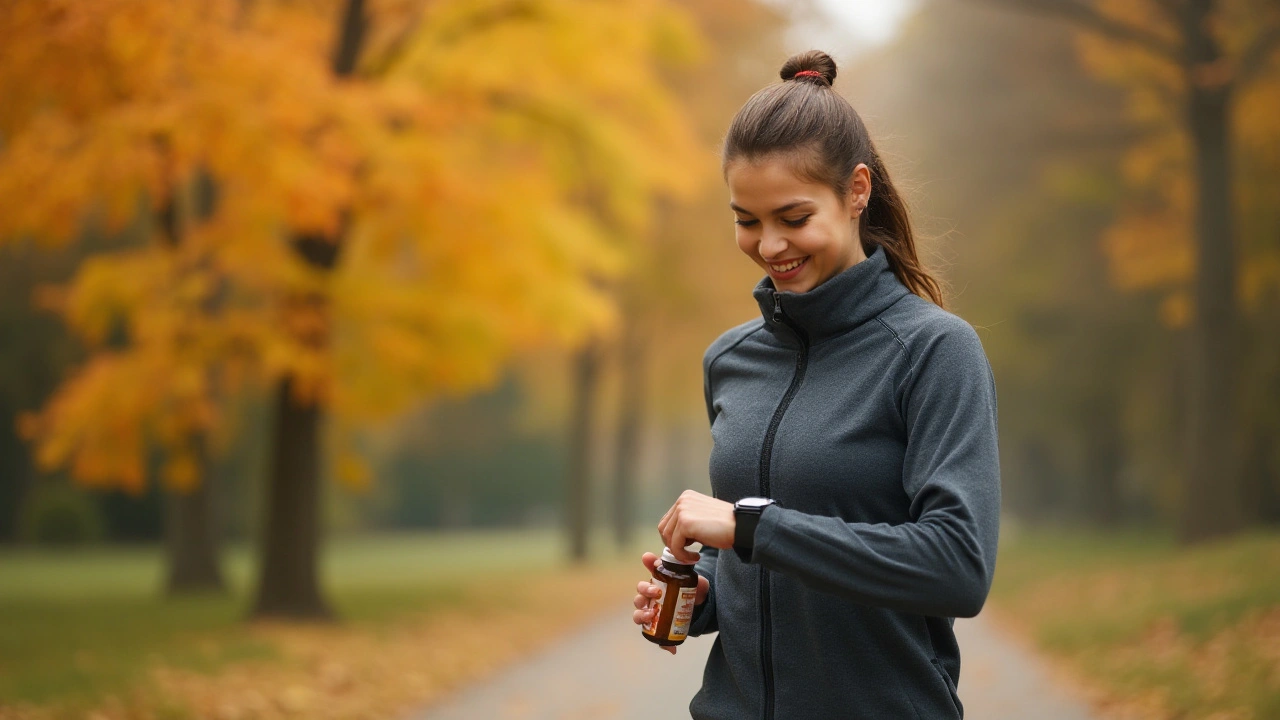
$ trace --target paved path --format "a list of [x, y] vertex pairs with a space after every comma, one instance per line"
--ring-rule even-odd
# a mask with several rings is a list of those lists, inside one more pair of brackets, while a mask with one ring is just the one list
[[[631, 606], [627, 604], [606, 619], [587, 627], [574, 639], [559, 643], [415, 716], [411, 720], [649, 720], [688, 717], [686, 706], [700, 685], [703, 665], [714, 638], [689, 638], [672, 657], [643, 640], [637, 627], [630, 623]], [[1001, 636], [989, 623], [981, 618], [956, 622], [963, 659], [960, 693], [969, 720], [1094, 720], [1085, 705], [1052, 685], [1040, 662]]]

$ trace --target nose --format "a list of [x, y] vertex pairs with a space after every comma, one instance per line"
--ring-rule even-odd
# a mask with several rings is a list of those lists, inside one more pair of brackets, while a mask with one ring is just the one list
[[785, 238], [777, 231], [773, 229], [766, 229], [762, 232], [758, 248], [760, 256], [767, 261], [781, 256], [787, 249], [789, 244]]

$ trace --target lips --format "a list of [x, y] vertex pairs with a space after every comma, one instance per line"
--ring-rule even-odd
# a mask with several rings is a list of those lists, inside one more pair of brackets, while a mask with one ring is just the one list
[[781, 263], [767, 263], [772, 276], [778, 279], [787, 279], [797, 274], [807, 263], [810, 257], [792, 259]]

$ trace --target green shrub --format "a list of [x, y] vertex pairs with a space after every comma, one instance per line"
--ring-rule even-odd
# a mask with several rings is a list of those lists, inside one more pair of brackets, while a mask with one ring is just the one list
[[68, 546], [89, 544], [101, 541], [104, 535], [104, 518], [98, 505], [87, 492], [63, 482], [46, 481], [38, 483], [29, 490], [19, 520], [19, 538], [25, 542], [38, 545]]

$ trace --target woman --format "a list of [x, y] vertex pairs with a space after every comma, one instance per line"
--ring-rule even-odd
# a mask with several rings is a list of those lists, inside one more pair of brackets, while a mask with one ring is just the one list
[[[711, 496], [685, 491], [657, 526], [664, 542], [681, 560], [699, 557], [684, 546], [700, 541], [698, 602], [689, 635], [718, 632], [690, 712], [695, 719], [962, 718], [956, 690], [961, 662], [951, 618], [977, 615], [990, 588], [996, 556], [1000, 498], [994, 381], [978, 337], [968, 324], [943, 309], [940, 287], [919, 264], [908, 214], [855, 110], [831, 88], [837, 69], [827, 54], [813, 51], [790, 58], [780, 72], [783, 81], [758, 91], [735, 116], [724, 143], [723, 162], [740, 249], [768, 273], [753, 290], [763, 316], [730, 330], [713, 342], [704, 356], [705, 395], [714, 443], [710, 461]], [[646, 580], [637, 585], [635, 623], [646, 623], [655, 588]], [[645, 552], [641, 562], [651, 572], [656, 556]]]

